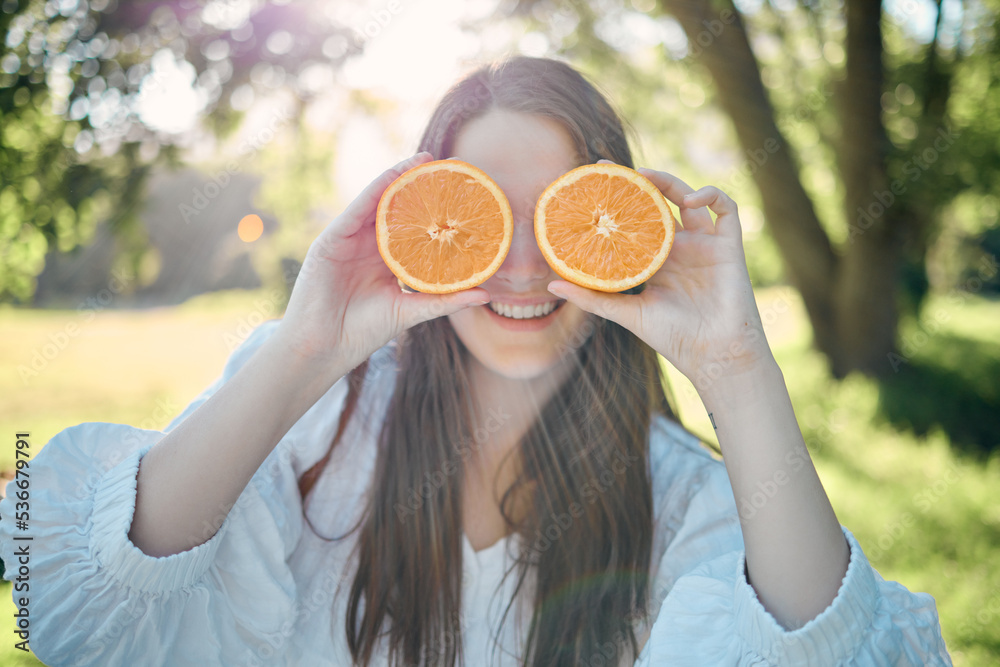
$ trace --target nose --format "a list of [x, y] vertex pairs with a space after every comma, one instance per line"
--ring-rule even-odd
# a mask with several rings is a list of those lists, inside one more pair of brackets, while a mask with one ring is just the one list
[[533, 288], [537, 289], [537, 284], [549, 277], [551, 270], [539, 248], [535, 237], [533, 219], [515, 215], [511, 247], [504, 261], [494, 277], [496, 280], [505, 282], [511, 289], [525, 291]]

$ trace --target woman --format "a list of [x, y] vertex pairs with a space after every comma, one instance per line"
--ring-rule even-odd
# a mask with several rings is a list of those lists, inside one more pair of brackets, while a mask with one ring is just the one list
[[[667, 263], [646, 285], [627, 294], [599, 294], [559, 280], [545, 263], [532, 235], [533, 206], [545, 186], [573, 167], [602, 159], [633, 166], [621, 122], [603, 97], [572, 68], [550, 59], [513, 58], [470, 74], [449, 92], [433, 114], [417, 155], [382, 174], [311, 244], [283, 319], [260, 326], [228, 362], [222, 378], [160, 434], [111, 424], [84, 424], [59, 433], [33, 462], [33, 648], [52, 664], [511, 664], [549, 665], [806, 663], [827, 664], [949, 664], [932, 598], [883, 580], [871, 569], [855, 539], [839, 525], [804, 446], [781, 375], [766, 343], [746, 269], [736, 205], [715, 187], [695, 191], [669, 173], [642, 170], [680, 210], [682, 225]], [[434, 158], [455, 157], [479, 166], [503, 187], [515, 214], [514, 245], [500, 270], [480, 287], [446, 296], [403, 293], [377, 253], [373, 221], [379, 195], [401, 171]], [[726, 465], [712, 458], [678, 425], [665, 397], [657, 352], [694, 381], [717, 430]], [[515, 319], [498, 313], [519, 304], [539, 317]]]

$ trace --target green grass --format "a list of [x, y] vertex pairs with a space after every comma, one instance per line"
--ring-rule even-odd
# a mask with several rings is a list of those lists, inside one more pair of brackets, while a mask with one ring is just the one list
[[[923, 341], [885, 387], [857, 375], [838, 383], [831, 380], [822, 357], [809, 349], [810, 332], [795, 292], [775, 287], [757, 294], [770, 342], [783, 371], [804, 435], [839, 518], [856, 536], [883, 577], [935, 596], [947, 645], [957, 666], [995, 665], [1000, 661], [1000, 501], [1000, 460], [994, 439], [1000, 420], [995, 410], [1000, 393], [1000, 304], [976, 298], [932, 297], [924, 309], [922, 323], [906, 322], [902, 338]], [[0, 377], [0, 434], [29, 429], [36, 450], [62, 428], [84, 421], [108, 421], [160, 428], [217, 376], [228, 354], [227, 335], [241, 337], [239, 325], [275, 315], [253, 302], [262, 294], [235, 292], [200, 297], [178, 307], [146, 311], [102, 312], [88, 323], [74, 311], [0, 310], [0, 365], [11, 371]], [[713, 431], [692, 385], [670, 370], [684, 424], [709, 440]], [[23, 382], [16, 372], [59, 331], [75, 321], [81, 331], [34, 376]], [[1, 635], [0, 665], [38, 664], [12, 648], [11, 635]], [[10, 584], [0, 585], [0, 617], [11, 618]], [[13, 446], [0, 448], [0, 469], [11, 467]]]
[[[757, 293], [761, 314], [774, 313], [766, 334], [784, 375], [803, 434], [840, 521], [852, 531], [883, 578], [898, 581], [911, 590], [928, 592], [935, 598], [946, 643], [956, 666], [997, 665], [1000, 661], [1000, 505], [995, 492], [1000, 488], [1000, 462], [995, 435], [1000, 427], [1000, 407], [996, 404], [1000, 374], [993, 372], [1000, 359], [1000, 303], [972, 298], [932, 297], [924, 310], [924, 324], [906, 322], [901, 331], [904, 339], [934, 329], [889, 382], [890, 390], [856, 374], [839, 383], [832, 380], [822, 356], [809, 348], [811, 334], [798, 296], [788, 288], [772, 288]], [[714, 432], [692, 384], [671, 368], [670, 375], [684, 424], [711, 443]], [[936, 327], [927, 327], [927, 320], [943, 308], [950, 316]], [[914, 384], [915, 379], [925, 382], [928, 378], [947, 378], [948, 386]], [[976, 422], [962, 425], [953, 412]], [[914, 414], [903, 415], [903, 408], [916, 406]], [[948, 433], [957, 430], [961, 441], [957, 443]], [[974, 398], [985, 405], [967, 405]]]

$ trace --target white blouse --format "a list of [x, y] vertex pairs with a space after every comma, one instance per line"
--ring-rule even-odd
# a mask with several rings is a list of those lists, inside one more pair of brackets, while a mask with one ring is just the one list
[[[337, 428], [347, 384], [340, 380], [294, 425], [262, 464], [233, 508], [219, 507], [216, 520], [202, 527], [203, 545], [162, 559], [143, 554], [127, 538], [134, 510], [138, 461], [164, 434], [119, 424], [85, 423], [61, 431], [31, 460], [30, 646], [49, 665], [350, 665], [344, 627], [346, 600], [355, 569], [351, 554], [357, 534], [349, 531], [360, 515], [374, 470], [377, 432], [394, 385], [395, 349], [392, 343], [373, 355], [356, 414], [310, 495], [305, 519], [296, 480], [324, 455]], [[637, 627], [637, 637], [649, 636], [636, 665], [950, 665], [932, 597], [883, 580], [870, 565], [852, 534], [844, 528], [851, 552], [849, 568], [836, 598], [819, 616], [795, 631], [785, 631], [760, 603], [744, 575], [744, 548], [735, 502], [724, 464], [707, 453], [692, 435], [662, 417], [651, 428], [649, 452], [655, 515], [652, 565], [651, 626]], [[516, 665], [530, 617], [533, 589], [530, 580], [503, 625], [498, 621], [513, 593], [514, 576], [503, 578], [521, 538], [507, 537], [478, 553], [464, 540], [461, 641], [466, 665]], [[221, 377], [164, 429], [169, 432], [234, 375], [278, 325], [276, 320], [262, 324], [231, 356]], [[0, 506], [0, 556], [7, 564], [6, 579], [16, 576], [14, 513], [12, 486]], [[619, 658], [596, 654], [588, 664], [614, 664]], [[386, 664], [383, 644], [373, 663]]]

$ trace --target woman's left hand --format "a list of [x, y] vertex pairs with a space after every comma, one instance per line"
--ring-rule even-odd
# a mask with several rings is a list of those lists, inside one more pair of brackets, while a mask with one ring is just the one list
[[[850, 560], [850, 550], [805, 446], [782, 375], [767, 344], [748, 275], [736, 204], [716, 187], [706, 187], [696, 192], [680, 180], [663, 172], [640, 170], [679, 208], [684, 229], [676, 230], [674, 245], [665, 263], [649, 280], [641, 295], [605, 294], [560, 281], [552, 281], [549, 288], [585, 310], [622, 324], [670, 361], [695, 384], [713, 425], [724, 457], [742, 529], [748, 578], [762, 605], [786, 629], [796, 629], [821, 613], [838, 594]], [[760, 505], [753, 499], [769, 485], [777, 490]], [[710, 210], [718, 216], [713, 224]]]
[[[751, 370], [760, 362], [771, 358], [750, 282], [742, 242], [741, 227], [735, 202], [716, 187], [708, 186], [697, 191], [669, 173], [640, 169], [679, 210], [683, 229], [677, 228], [672, 248], [664, 264], [647, 282], [645, 290], [638, 295], [602, 293], [558, 279], [549, 284], [550, 291], [587, 311], [616, 322], [633, 332], [687, 376], [700, 390], [722, 371], [729, 375]], [[709, 209], [718, 216], [714, 224]], [[712, 368], [713, 364], [722, 364], [723, 368]]]

